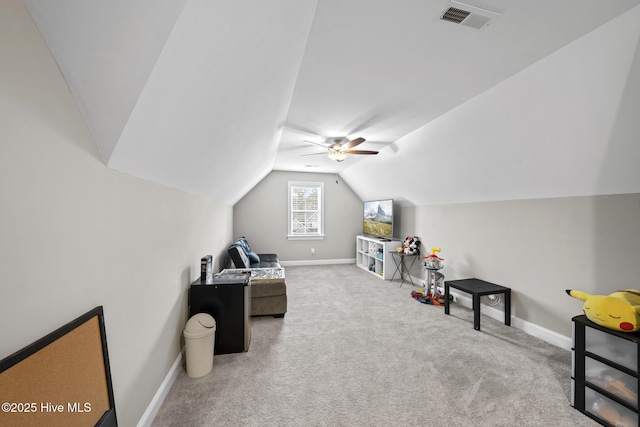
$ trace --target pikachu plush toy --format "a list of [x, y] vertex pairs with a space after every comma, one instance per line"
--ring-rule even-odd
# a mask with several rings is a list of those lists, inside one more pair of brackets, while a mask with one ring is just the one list
[[589, 320], [603, 327], [622, 332], [637, 332], [640, 328], [640, 290], [634, 290], [628, 289], [614, 292], [607, 296], [601, 295], [593, 295], [583, 292], [575, 290], [566, 290], [567, 294], [584, 302], [583, 309], [584, 313]]

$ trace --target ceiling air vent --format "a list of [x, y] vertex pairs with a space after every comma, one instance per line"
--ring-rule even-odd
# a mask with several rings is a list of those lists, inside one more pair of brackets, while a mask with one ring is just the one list
[[441, 18], [441, 19], [449, 21], [454, 23], [459, 24], [471, 14], [472, 12], [452, 7], [448, 8], [444, 13]]
[[462, 26], [478, 30], [483, 28], [501, 15], [498, 13], [454, 1], [451, 1], [446, 9], [440, 17], [441, 20], [453, 23]]

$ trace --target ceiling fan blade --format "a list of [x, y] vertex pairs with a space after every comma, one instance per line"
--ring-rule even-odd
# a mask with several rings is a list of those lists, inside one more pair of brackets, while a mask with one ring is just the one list
[[350, 154], [354, 154], [358, 155], [360, 154], [373, 155], [378, 154], [378, 151], [366, 150], [347, 150], [346, 153]]
[[327, 148], [329, 147], [325, 144], [315, 142], [313, 141], [305, 140], [302, 142], [305, 142], [320, 146], [326, 149]]
[[342, 147], [343, 149], [348, 150], [366, 141], [365, 140], [365, 139], [360, 137], [350, 141], [343, 146]]
[[320, 153], [315, 153], [305, 154], [299, 155], [302, 157], [317, 155], [327, 155], [327, 153], [326, 152], [322, 152]]

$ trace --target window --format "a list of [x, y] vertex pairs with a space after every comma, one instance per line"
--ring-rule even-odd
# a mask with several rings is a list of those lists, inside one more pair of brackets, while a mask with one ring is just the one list
[[295, 182], [289, 181], [289, 201], [288, 210], [289, 214], [288, 225], [288, 239], [324, 239], [324, 183], [320, 182]]

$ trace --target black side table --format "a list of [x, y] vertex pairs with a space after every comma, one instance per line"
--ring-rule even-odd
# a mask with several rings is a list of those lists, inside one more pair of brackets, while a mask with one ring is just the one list
[[[403, 252], [390, 251], [389, 253], [392, 254], [396, 268], [390, 280], [392, 282], [397, 272], [402, 280], [400, 287], [406, 280], [406, 276], [408, 276], [410, 281], [413, 286], [415, 286], [410, 273], [411, 269], [419, 255], [418, 253], [414, 254], [406, 254]], [[407, 270], [405, 262], [405, 257], [412, 257], [412, 260]], [[396, 255], [400, 257], [398, 259]]]
[[451, 287], [472, 294], [474, 317], [474, 330], [480, 330], [480, 297], [484, 295], [505, 294], [505, 303], [504, 308], [505, 318], [504, 322], [506, 326], [511, 326], [511, 290], [512, 289], [474, 278], [466, 279], [449, 281], [445, 281], [445, 307], [444, 311], [448, 316], [450, 313], [449, 288]]

